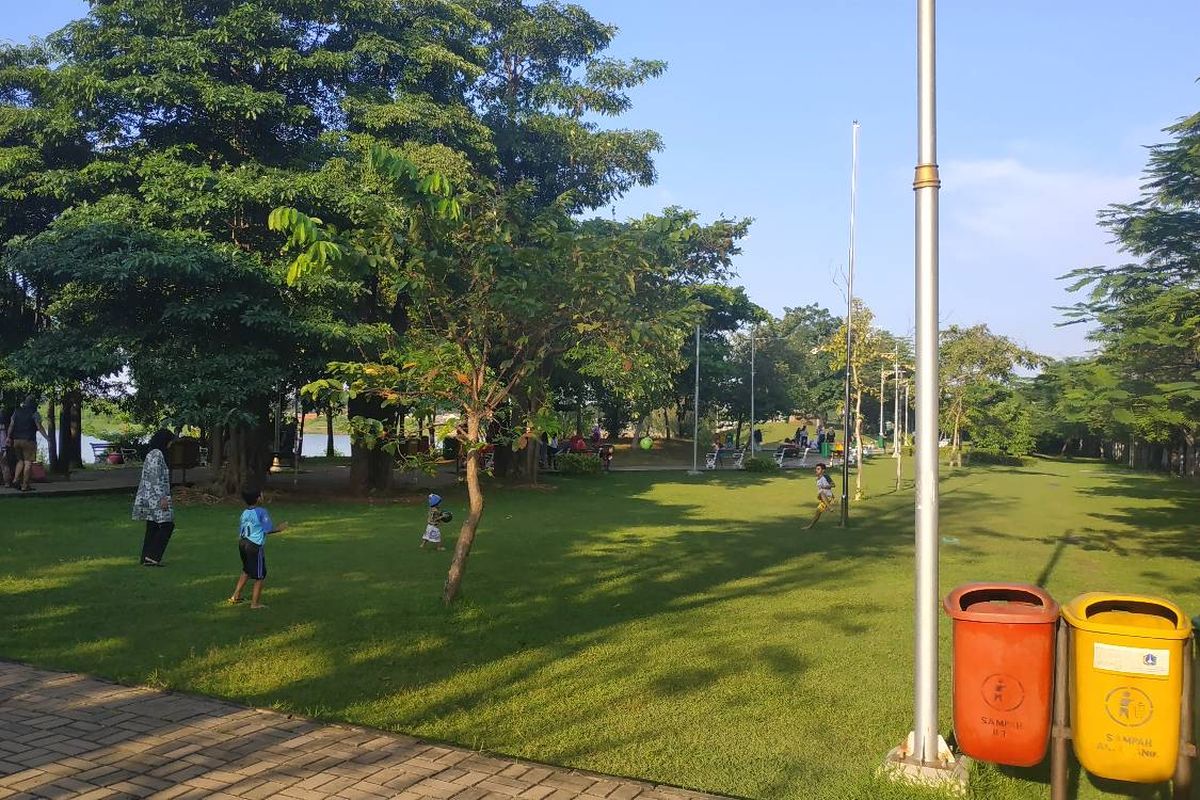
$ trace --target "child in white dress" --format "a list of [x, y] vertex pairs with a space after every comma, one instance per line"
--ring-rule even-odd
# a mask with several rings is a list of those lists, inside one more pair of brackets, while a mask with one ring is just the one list
[[439, 525], [444, 522], [449, 522], [452, 518], [451, 512], [445, 512], [439, 507], [442, 499], [438, 494], [430, 494], [428, 498], [429, 509], [426, 528], [419, 547], [424, 550], [426, 543], [434, 545], [436, 549], [440, 551], [444, 549]]

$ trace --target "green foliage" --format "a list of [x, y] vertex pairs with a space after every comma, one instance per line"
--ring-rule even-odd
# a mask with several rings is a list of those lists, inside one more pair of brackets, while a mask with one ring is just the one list
[[1074, 415], [1074, 422], [1090, 434], [1123, 438], [1127, 436], [1154, 443], [1195, 442], [1200, 416], [1200, 159], [1200, 114], [1196, 114], [1166, 129], [1172, 140], [1151, 148], [1142, 198], [1134, 203], [1111, 206], [1101, 213], [1101, 222], [1134, 260], [1117, 266], [1097, 266], [1078, 269], [1066, 275], [1072, 291], [1085, 293], [1084, 298], [1067, 310], [1068, 321], [1093, 323], [1091, 338], [1102, 348], [1092, 364], [1074, 369], [1075, 374], [1052, 377], [1062, 385], [1056, 396], [1061, 404], [1079, 407], [1086, 398], [1092, 400], [1089, 413]]
[[974, 453], [974, 448], [1016, 456], [1024, 456], [1033, 452], [1036, 441], [1035, 420], [1035, 410], [1023, 396], [1005, 387], [996, 387], [989, 397], [973, 404], [967, 418], [970, 422], [971, 438]]
[[763, 456], [757, 456], [744, 459], [743, 464], [743, 469], [748, 472], [765, 473], [777, 472], [781, 469], [774, 458]]
[[617, 30], [595, 19], [582, 6], [551, 2], [494, 2], [477, 4], [479, 16], [489, 25], [479, 43], [485, 57], [485, 70], [474, 95], [496, 146], [496, 166], [485, 173], [503, 187], [512, 188], [525, 182], [534, 187], [536, 205], [543, 206], [562, 201], [574, 212], [603, 206], [635, 185], [649, 185], [656, 179], [652, 154], [661, 148], [661, 137], [649, 130], [603, 130], [594, 119], [620, 115], [632, 107], [628, 91], [665, 71], [664, 62], [638, 59], [624, 61], [604, 56]]
[[599, 475], [602, 470], [602, 464], [600, 459], [597, 455], [582, 453], [565, 453], [557, 456], [556, 461], [559, 472], [566, 475]]
[[296, 344], [314, 346], [322, 331], [309, 320], [282, 310], [284, 289], [277, 275], [248, 255], [215, 245], [203, 234], [163, 232], [125, 223], [87, 223], [70, 214], [54, 228], [10, 249], [6, 262], [55, 298], [45, 309], [57, 324], [32, 338], [11, 359], [17, 369], [37, 384], [48, 385], [116, 374], [127, 368], [138, 393], [127, 402], [139, 420], [153, 424], [167, 417], [177, 422], [205, 425], [255, 420], [255, 410], [274, 394], [303, 357]]
[[[1032, 420], [1021, 399], [1010, 396], [1017, 366], [1032, 367], [1045, 361], [1040, 356], [991, 331], [983, 324], [965, 328], [953, 324], [941, 332], [939, 361], [942, 398], [942, 425], [951, 435], [952, 461], [960, 460], [962, 438], [965, 432], [984, 437], [1006, 452], [1026, 453], [1031, 451], [1035, 439]], [[995, 406], [1000, 398], [1008, 405]]]

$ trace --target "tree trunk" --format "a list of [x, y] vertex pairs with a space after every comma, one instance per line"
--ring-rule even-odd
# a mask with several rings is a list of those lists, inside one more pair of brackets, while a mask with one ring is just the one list
[[262, 425], [247, 426], [239, 423], [228, 428], [228, 445], [224, 453], [224, 468], [218, 471], [220, 478], [218, 486], [227, 495], [236, 495], [248, 487], [261, 488], [269, 472], [271, 462], [269, 440], [266, 427]]
[[[525, 467], [530, 484], [536, 486], [538, 482], [542, 445], [540, 433], [527, 426], [526, 462]], [[527, 407], [530, 424], [545, 401], [540, 390], [536, 388], [529, 391]]]
[[225, 456], [224, 442], [225, 438], [225, 428], [222, 424], [218, 423], [213, 425], [210, 435], [210, 444], [209, 463], [212, 471], [214, 488], [219, 486], [223, 473], [222, 468]]
[[740, 437], [742, 429], [743, 423], [743, 419], [739, 417], [736, 424], [735, 436], [734, 441], [735, 447], [740, 447]]
[[55, 472], [59, 472], [59, 464], [56, 419], [56, 402], [55, 397], [51, 395], [48, 408], [48, 418], [45, 426], [47, 443], [48, 465], [49, 470]]
[[58, 451], [61, 468], [67, 473], [73, 468], [83, 467], [82, 454], [81, 413], [82, 397], [80, 389], [73, 389], [64, 392], [60, 412], [58, 433], [59, 437]]
[[896, 473], [896, 489], [898, 492], [901, 488], [902, 476], [903, 445], [902, 440], [898, 440], [901, 442], [895, 449]]
[[672, 435], [668, 409], [664, 407], [663, 412], [665, 439], [670, 442]]
[[510, 409], [504, 416], [504, 422], [496, 437], [497, 441], [493, 442], [489, 435], [489, 444], [494, 444], [493, 456], [494, 476], [504, 479], [508, 477], [514, 461], [514, 452], [512, 448], [513, 441], [503, 442], [504, 430], [512, 431], [512, 414]]
[[950, 466], [962, 467], [961, 441], [961, 422], [962, 416], [961, 412], [956, 409], [954, 413], [953, 422], [952, 441], [950, 462]]
[[[351, 448], [350, 488], [354, 494], [364, 495], [376, 490], [388, 490], [391, 486], [394, 457], [380, 446], [368, 447], [366, 443], [357, 442], [352, 439]], [[393, 429], [397, 415], [395, 409], [385, 409], [378, 398], [362, 396], [350, 400], [348, 406], [348, 416], [353, 417], [363, 417], [380, 421], [385, 431]]]
[[[863, 485], [862, 481], [863, 469], [862, 424], [861, 410], [862, 392], [858, 391], [856, 395], [855, 424], [856, 472], [856, 482], [855, 501], [861, 500], [863, 495]], [[850, 443], [847, 441], [843, 443], [843, 457], [848, 458], [850, 452], [849, 447]]]
[[326, 448], [326, 457], [333, 459], [336, 455], [334, 432], [334, 413], [332, 408], [327, 408], [325, 412], [327, 441]]
[[[444, 588], [442, 597], [444, 604], [450, 605], [459, 594], [467, 562], [484, 508], [484, 499], [482, 494], [479, 476], [480, 469], [478, 448], [472, 448], [466, 459], [466, 480], [469, 502], [469, 512], [462, 525]], [[470, 443], [477, 444], [479, 440], [480, 417], [477, 412], [469, 412], [467, 416], [467, 434]]]
[[676, 411], [676, 416], [677, 436], [681, 439], [686, 439], [687, 435], [685, 431], [685, 427], [687, 407], [686, 401], [677, 404]]

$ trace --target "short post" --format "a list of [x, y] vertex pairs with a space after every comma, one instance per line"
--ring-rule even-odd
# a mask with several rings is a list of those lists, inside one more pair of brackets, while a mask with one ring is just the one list
[[1051, 767], [1050, 771], [1051, 793], [1051, 800], [1067, 800], [1069, 774], [1068, 769], [1068, 740], [1070, 735], [1068, 707], [1069, 695], [1069, 648], [1070, 627], [1065, 619], [1060, 619], [1056, 645], [1054, 697], [1053, 695], [1053, 720], [1051, 746]]
[[1181, 717], [1179, 750], [1176, 769], [1173, 779], [1173, 800], [1189, 800], [1191, 793], [1193, 769], [1192, 761], [1196, 756], [1196, 746], [1193, 741], [1194, 721], [1193, 697], [1194, 683], [1195, 633], [1192, 634], [1185, 647], [1182, 671]]

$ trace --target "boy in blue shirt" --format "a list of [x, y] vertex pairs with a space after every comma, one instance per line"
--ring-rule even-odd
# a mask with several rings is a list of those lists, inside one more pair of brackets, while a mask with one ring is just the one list
[[242, 513], [239, 525], [239, 551], [243, 567], [243, 571], [237, 582], [234, 593], [229, 599], [230, 604], [241, 603], [243, 590], [248, 580], [254, 579], [252, 592], [251, 609], [259, 609], [267, 607], [260, 602], [262, 587], [267, 574], [265, 559], [265, 543], [267, 535], [284, 531], [288, 526], [286, 522], [281, 524], [276, 528], [265, 508], [259, 505], [261, 491], [251, 489], [243, 491], [242, 496], [247, 507]]

